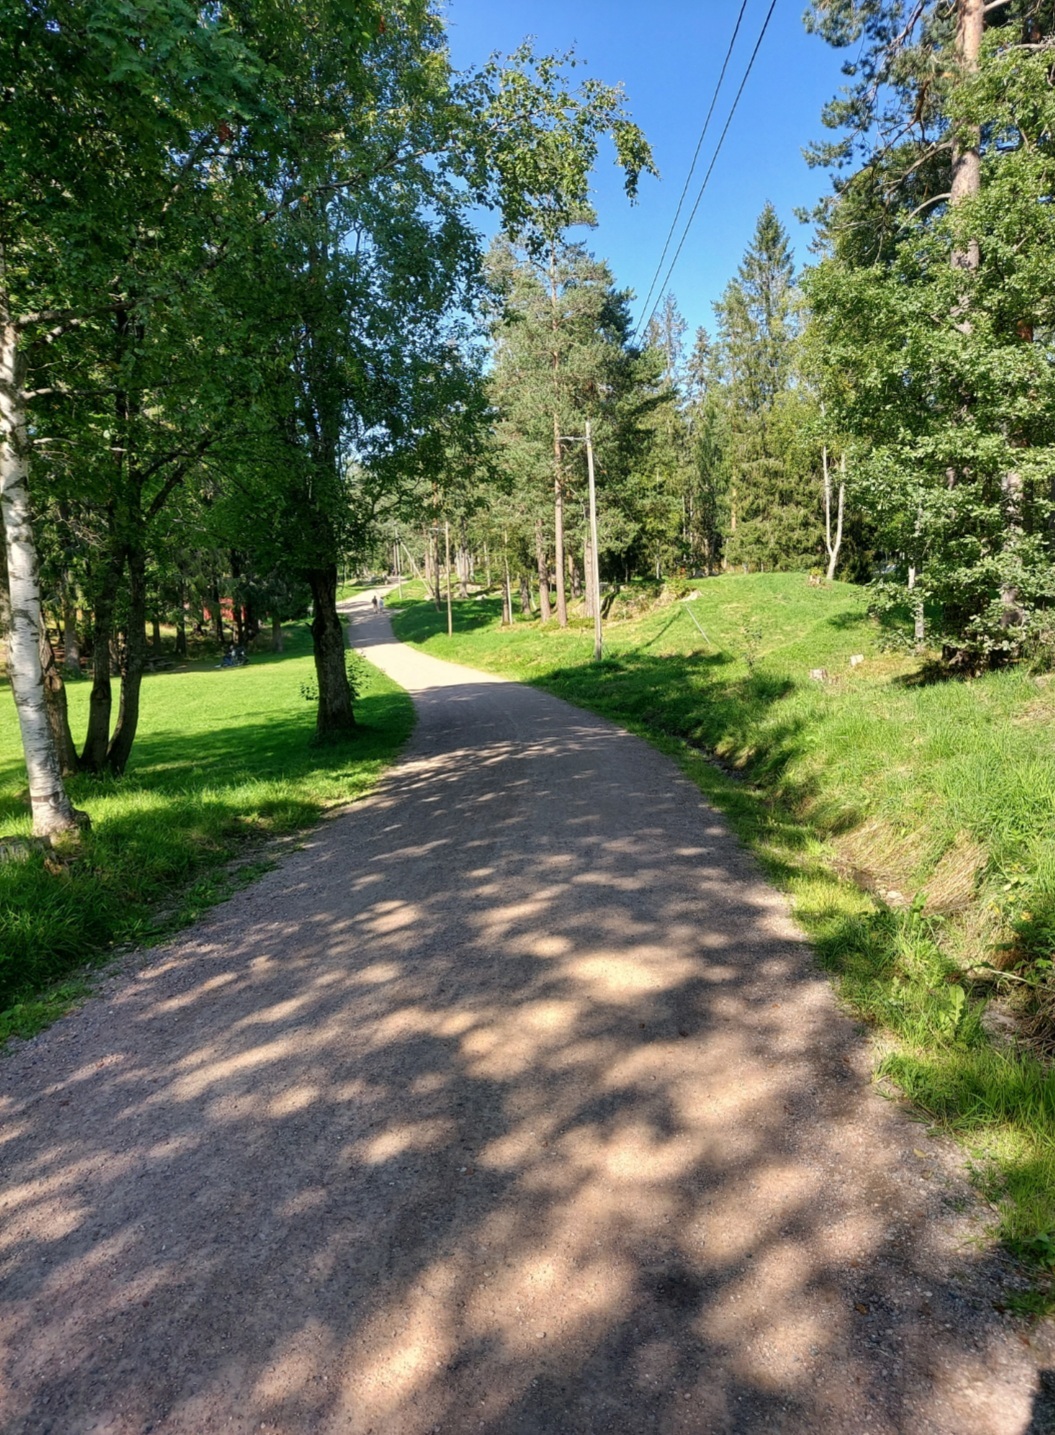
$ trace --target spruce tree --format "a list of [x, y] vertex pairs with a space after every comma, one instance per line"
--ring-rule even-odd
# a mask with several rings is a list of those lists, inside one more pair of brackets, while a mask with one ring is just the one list
[[787, 234], [770, 202], [758, 218], [755, 234], [734, 279], [715, 308], [718, 320], [720, 360], [729, 400], [730, 465], [726, 554], [728, 562], [769, 569], [805, 568], [814, 560], [818, 539], [810, 479], [786, 461], [786, 426], [778, 422], [779, 408], [792, 383], [796, 322], [794, 304], [794, 263]]

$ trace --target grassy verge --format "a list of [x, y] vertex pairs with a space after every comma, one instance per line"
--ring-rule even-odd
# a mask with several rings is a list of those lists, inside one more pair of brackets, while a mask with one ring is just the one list
[[[674, 602], [608, 626], [605, 661], [592, 663], [592, 628], [583, 622], [564, 632], [525, 622], [502, 631], [497, 597], [457, 604], [454, 638], [447, 639], [445, 614], [426, 603], [409, 603], [396, 613], [397, 634], [437, 655], [529, 681], [619, 721], [676, 756], [785, 890], [847, 1002], [882, 1034], [879, 1069], [939, 1124], [959, 1135], [973, 1156], [986, 1196], [999, 1208], [1001, 1238], [1037, 1268], [1055, 1270], [1055, 1074], [1035, 1054], [989, 1036], [992, 999], [1016, 976], [1043, 986], [1055, 939], [1055, 688], [1023, 671], [996, 673], [975, 682], [929, 682], [916, 661], [883, 653], [860, 590], [845, 585], [811, 588], [801, 574], [709, 579], [691, 603]], [[1011, 969], [1012, 978], [997, 977], [986, 963]]]
[[[311, 825], [326, 808], [364, 795], [401, 746], [413, 723], [412, 707], [408, 696], [374, 669], [356, 708], [361, 730], [349, 744], [331, 748], [311, 747], [314, 713], [299, 689], [313, 677], [310, 636], [300, 625], [288, 628], [284, 654], [257, 657], [241, 669], [194, 668], [160, 673], [144, 680], [143, 715], [129, 771], [119, 782], [80, 777], [70, 783], [75, 802], [89, 811], [93, 825], [80, 854], [68, 863], [45, 862], [43, 856], [0, 865], [0, 1037], [31, 1034], [83, 992], [84, 981], [68, 974], [105, 958], [115, 947], [153, 940], [185, 923], [268, 865], [262, 840]], [[14, 708], [6, 696], [7, 714], [0, 735], [0, 833], [27, 833], [30, 826]], [[89, 687], [85, 681], [68, 690], [74, 733], [82, 729]]]

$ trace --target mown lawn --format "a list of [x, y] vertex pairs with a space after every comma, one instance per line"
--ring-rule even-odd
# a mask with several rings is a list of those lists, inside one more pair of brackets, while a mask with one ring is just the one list
[[[936, 1121], [957, 1132], [977, 1159], [986, 1193], [1001, 1209], [1001, 1235], [1020, 1254], [1055, 1271], [1055, 1075], [1036, 1054], [990, 1038], [984, 1016], [994, 996], [1048, 980], [1055, 935], [1055, 680], [1016, 669], [972, 681], [936, 681], [919, 660], [885, 654], [861, 590], [841, 583], [817, 589], [800, 574], [725, 577], [698, 583], [698, 596], [608, 624], [604, 661], [592, 663], [592, 626], [581, 620], [567, 631], [522, 621], [502, 631], [498, 597], [474, 598], [456, 604], [454, 638], [446, 637], [446, 615], [424, 601], [410, 602], [395, 614], [398, 634], [437, 655], [529, 681], [633, 728], [677, 757], [793, 899], [796, 913], [845, 997], [879, 1034], [879, 1069]], [[994, 965], [1013, 973], [997, 979]]]
[[[142, 721], [127, 776], [118, 781], [79, 777], [70, 782], [73, 798], [93, 819], [80, 854], [66, 865], [34, 858], [0, 865], [0, 1035], [29, 1034], [77, 995], [84, 982], [68, 977], [76, 968], [101, 961], [116, 946], [155, 939], [183, 924], [267, 864], [261, 840], [310, 826], [327, 807], [352, 800], [366, 793], [409, 735], [414, 716], [409, 697], [373, 668], [356, 708], [361, 730], [349, 744], [321, 748], [311, 745], [315, 711], [300, 691], [313, 677], [310, 636], [301, 624], [286, 629], [286, 653], [254, 656], [246, 668], [219, 670], [205, 663], [150, 676], [144, 682]], [[30, 823], [14, 707], [8, 692], [0, 694], [0, 834], [29, 833]], [[68, 688], [74, 737], [82, 733], [89, 686], [85, 680]], [[232, 858], [247, 858], [233, 873], [227, 870]]]

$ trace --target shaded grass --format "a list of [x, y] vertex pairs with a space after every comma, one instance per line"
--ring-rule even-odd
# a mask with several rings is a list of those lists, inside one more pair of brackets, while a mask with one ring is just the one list
[[[407, 695], [374, 669], [355, 710], [361, 727], [351, 741], [336, 747], [312, 747], [314, 712], [299, 691], [313, 673], [310, 638], [302, 626], [288, 629], [285, 654], [255, 658], [246, 668], [172, 671], [145, 678], [141, 726], [128, 772], [120, 781], [79, 777], [69, 783], [75, 803], [89, 811], [93, 825], [75, 859], [58, 865], [37, 854], [26, 861], [0, 865], [0, 1034], [28, 1034], [75, 999], [81, 987], [64, 979], [77, 967], [100, 961], [116, 947], [153, 940], [190, 920], [262, 868], [259, 861], [243, 863], [232, 874], [230, 861], [253, 853], [263, 840], [310, 826], [328, 806], [351, 801], [367, 792], [410, 732], [414, 711]], [[7, 712], [0, 738], [0, 831], [28, 834], [30, 823], [13, 705], [6, 696]], [[69, 688], [73, 732], [82, 729], [89, 691], [86, 681]]]
[[[752, 575], [707, 580], [690, 606], [706, 639], [679, 602], [607, 628], [605, 659], [592, 663], [592, 626], [581, 619], [565, 631], [522, 620], [501, 630], [499, 598], [457, 604], [453, 639], [446, 638], [445, 616], [426, 603], [408, 604], [395, 614], [397, 634], [437, 655], [528, 681], [622, 723], [677, 758], [793, 901], [794, 909], [845, 1000], [884, 1037], [879, 1069], [937, 1123], [958, 1135], [977, 1161], [979, 1181], [1000, 1212], [1000, 1236], [1041, 1271], [1055, 1271], [1055, 1072], [1027, 1051], [992, 1046], [982, 1019], [994, 987], [979, 980], [977, 962], [1017, 962], [1020, 973], [1051, 959], [1055, 928], [1055, 688], [1023, 671], [1001, 672], [973, 682], [916, 683], [917, 662], [883, 652], [861, 590], [840, 584], [812, 589], [801, 575]], [[1045, 1288], [1032, 1309], [1052, 1302]]]

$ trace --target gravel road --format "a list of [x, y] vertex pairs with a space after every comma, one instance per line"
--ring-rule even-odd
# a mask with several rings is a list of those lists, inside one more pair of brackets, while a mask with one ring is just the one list
[[354, 641], [415, 696], [420, 721], [407, 753], [370, 798], [325, 823], [278, 867], [174, 942], [116, 970], [84, 1007], [0, 1060], [0, 1429], [39, 1435], [265, 1431], [329, 1435], [600, 1435], [763, 1435], [1034, 1435], [1055, 1430], [1055, 1362], [1049, 1328], [1026, 1329], [998, 1310], [1014, 1274], [977, 1239], [985, 1223], [954, 1151], [873, 1089], [866, 1040], [837, 1006], [784, 906], [712, 810], [667, 759], [610, 725], [533, 690], [437, 661], [392, 643], [387, 618], [354, 604]]

